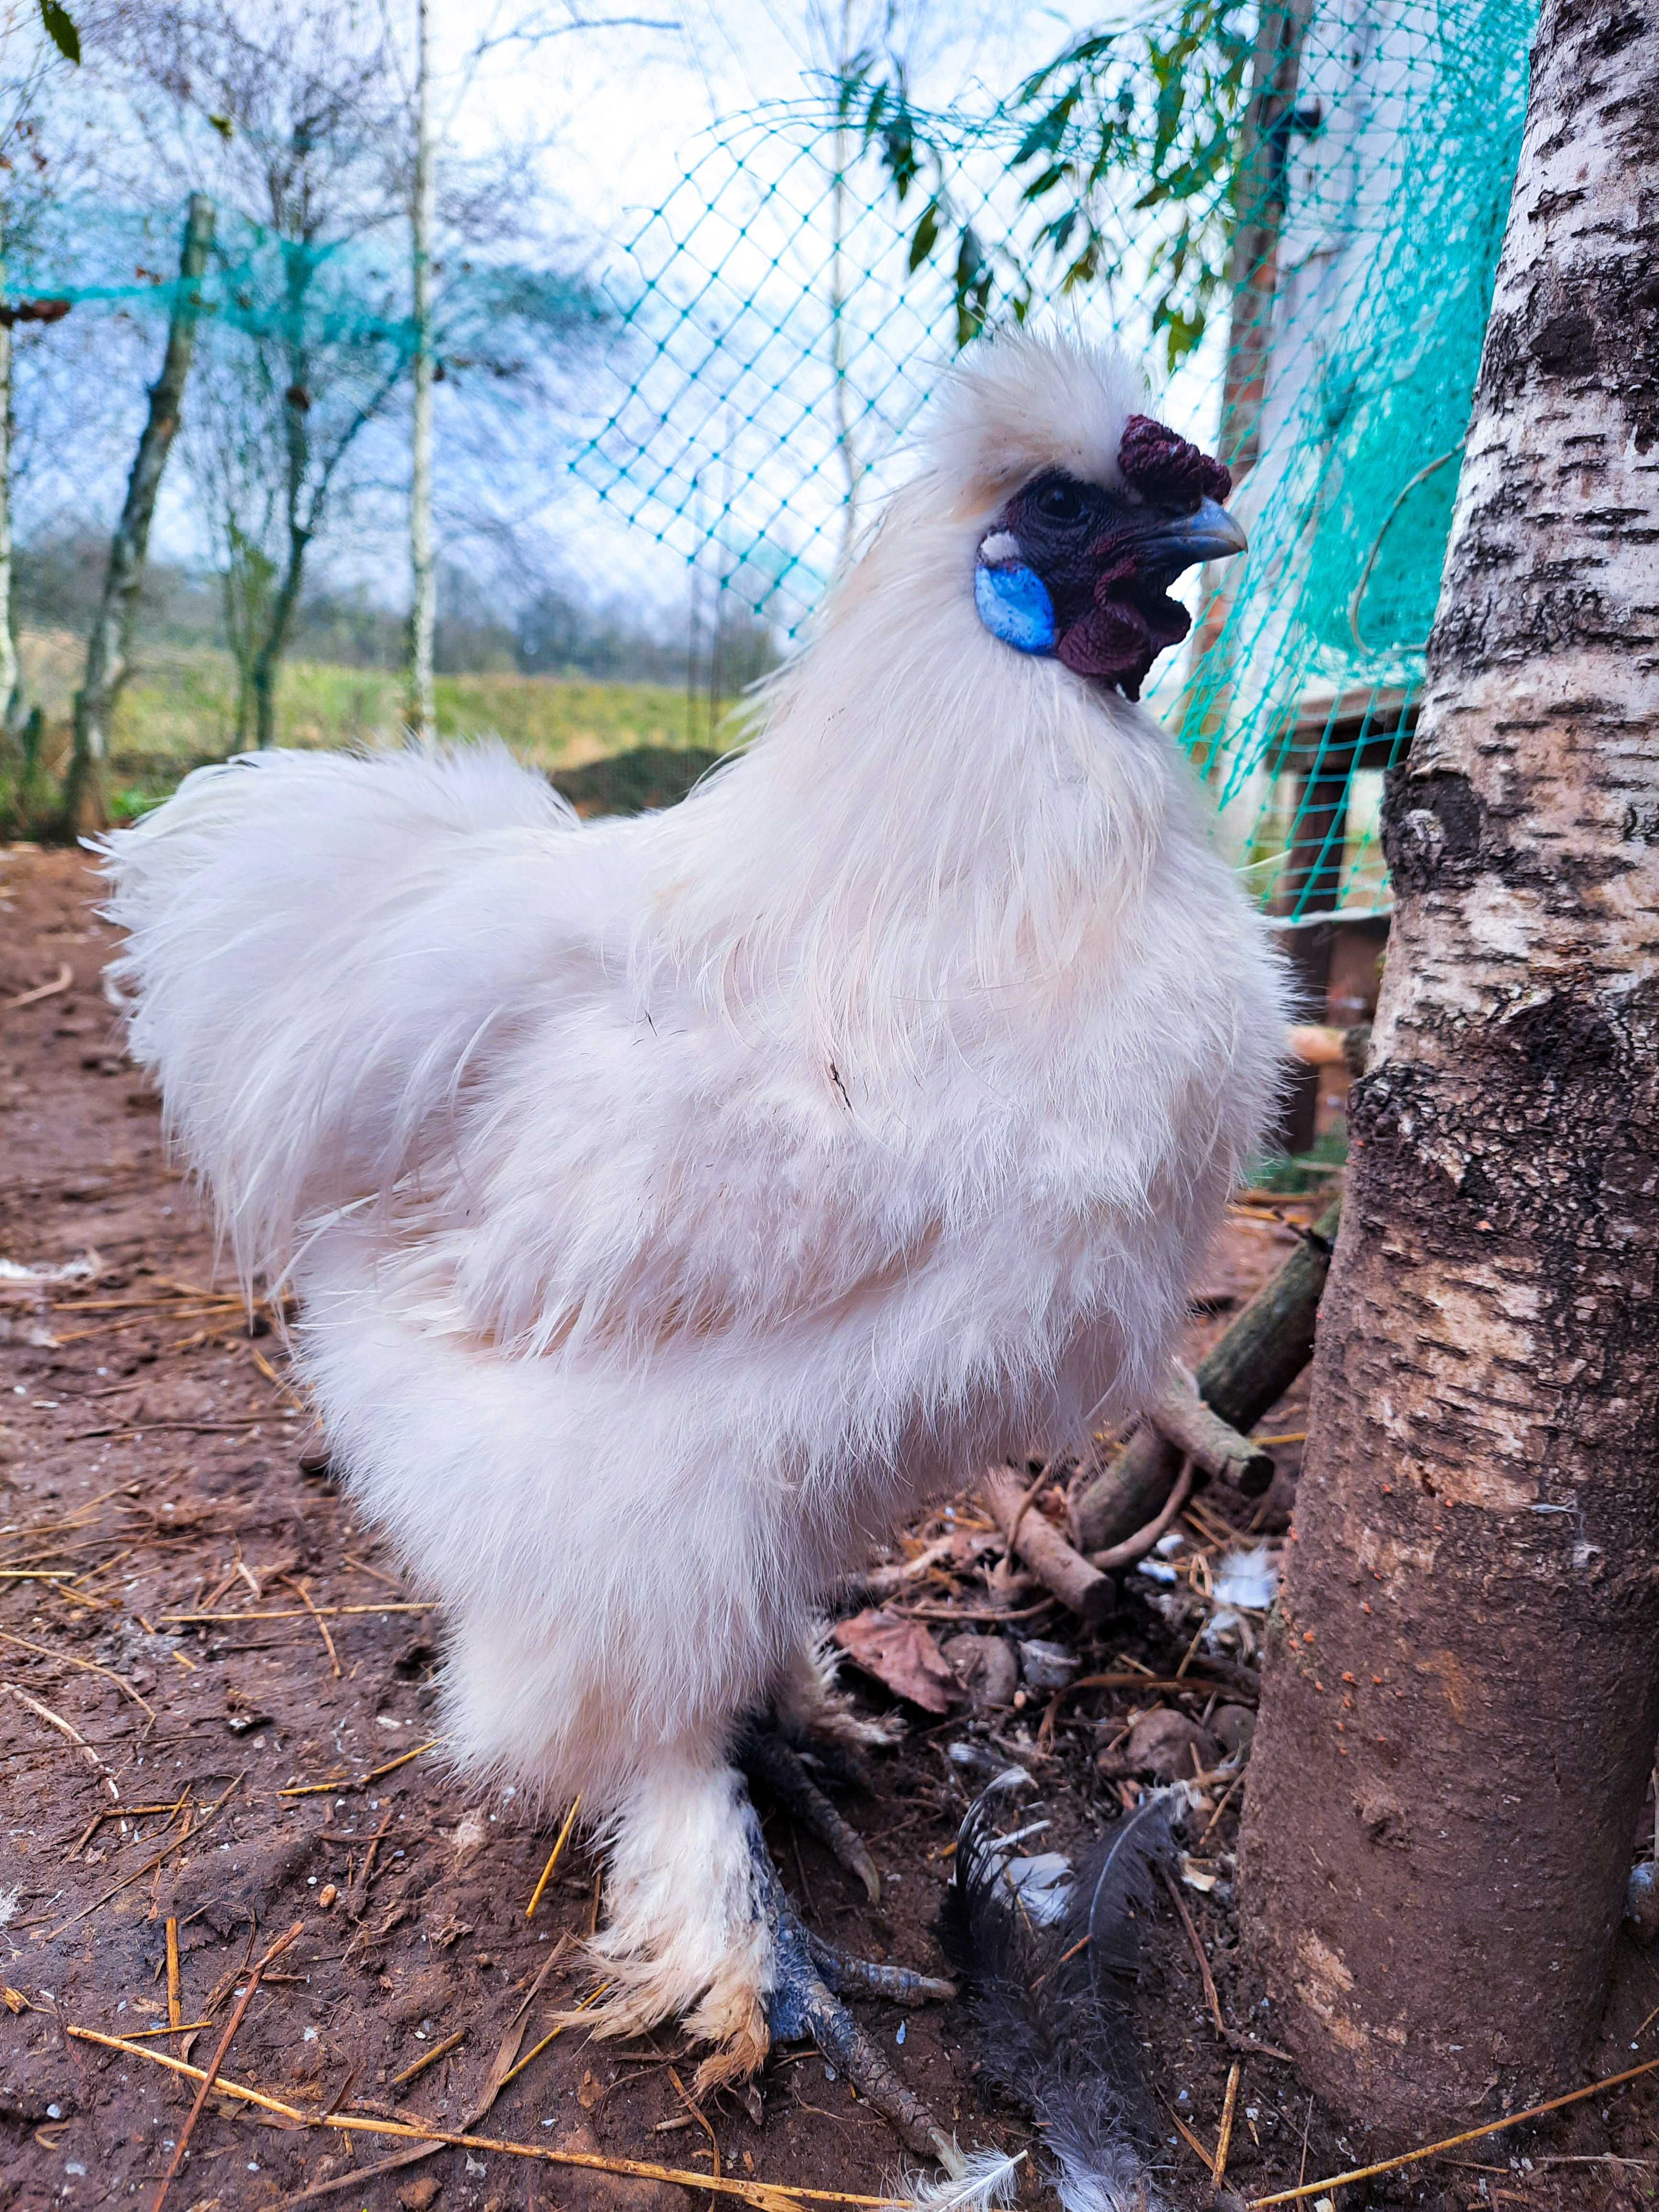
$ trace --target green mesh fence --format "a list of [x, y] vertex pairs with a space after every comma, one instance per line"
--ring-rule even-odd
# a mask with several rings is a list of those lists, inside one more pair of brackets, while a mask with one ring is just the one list
[[[1523, 115], [1532, 0], [1433, 0], [1375, 9], [1344, 0], [1315, 8], [1273, 157], [1282, 163], [1283, 219], [1246, 316], [1221, 304], [1160, 402], [1167, 419], [1213, 449], [1229, 355], [1267, 339], [1254, 459], [1235, 496], [1252, 543], [1149, 696], [1189, 748], [1212, 788], [1229, 839], [1263, 901], [1288, 919], [1387, 904], [1376, 827], [1382, 772], [1405, 744], [1421, 674]], [[930, 204], [947, 210], [951, 239], [918, 237], [919, 188], [900, 202], [890, 151], [842, 97], [774, 107], [710, 132], [689, 152], [677, 190], [639, 224], [613, 282], [627, 390], [575, 466], [612, 507], [693, 564], [714, 613], [727, 603], [795, 631], [889, 481], [904, 434], [975, 316], [1047, 307], [1152, 356], [1158, 301], [1206, 222], [1225, 226], [1233, 184], [1225, 167], [1147, 211], [1126, 176], [1107, 180], [1090, 213], [1100, 235], [1085, 274], [1028, 191], [1030, 108], [927, 116]], [[1082, 161], [1081, 128], [1060, 119], [1044, 158]]]
[[[1047, 310], [1172, 367], [1158, 411], [1206, 448], [1244, 453], [1235, 500], [1252, 540], [1148, 694], [1204, 775], [1236, 859], [1265, 904], [1287, 920], [1387, 904], [1376, 828], [1382, 773], [1405, 744], [1422, 668], [1521, 130], [1534, 0], [1266, 0], [1295, 14], [1301, 42], [1266, 157], [1275, 219], [1247, 285], [1225, 262], [1241, 205], [1238, 144], [1258, 21], [1250, 0], [1149, 0], [1147, 14], [1079, 42], [1064, 60], [1097, 71], [1094, 116], [1051, 70], [1000, 106], [922, 114], [865, 69], [819, 96], [739, 116], [690, 143], [675, 189], [610, 246], [604, 282], [451, 260], [440, 291], [435, 343], [447, 377], [523, 392], [526, 367], [568, 348], [588, 424], [560, 460], [613, 520], [593, 536], [590, 576], [631, 542], [691, 582], [688, 659], [718, 689], [721, 641], [798, 632], [902, 464], [905, 435], [956, 350], [988, 321]], [[223, 216], [199, 300], [198, 371], [185, 417], [198, 449], [227, 378], [261, 380], [271, 437], [286, 442], [297, 409], [315, 471], [404, 384], [414, 346], [406, 242], [397, 225], [343, 246], [300, 245]], [[20, 322], [56, 298], [153, 331], [177, 303], [178, 211], [125, 213], [83, 204], [10, 246], [5, 289]], [[1097, 180], [1066, 211], [1066, 179]], [[384, 475], [402, 473], [392, 431]]]

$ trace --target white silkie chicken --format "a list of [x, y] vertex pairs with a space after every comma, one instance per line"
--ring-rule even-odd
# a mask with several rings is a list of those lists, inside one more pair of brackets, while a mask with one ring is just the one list
[[[954, 376], [909, 484], [827, 605], [812, 645], [763, 694], [754, 743], [666, 812], [581, 825], [540, 777], [493, 748], [362, 757], [282, 752], [193, 774], [172, 801], [107, 847], [135, 1054], [157, 1074], [176, 1140], [210, 1186], [240, 1269], [291, 1277], [304, 1302], [298, 1349], [341, 1468], [446, 1611], [448, 1742], [462, 1765], [584, 1806], [609, 1847], [604, 2027], [629, 2033], [676, 2014], [715, 2049], [704, 2080], [747, 2075], [777, 2034], [811, 2033], [860, 2070], [859, 2037], [823, 1985], [859, 1977], [804, 1934], [767, 1859], [739, 1768], [748, 1749], [852, 1730], [814, 1651], [815, 1613], [829, 1587], [930, 1498], [1000, 1457], [1131, 1414], [1163, 1374], [1194, 1270], [1272, 1105], [1284, 1027], [1284, 982], [1264, 930], [1212, 842], [1208, 807], [1162, 726], [1133, 702], [1151, 660], [1187, 628], [1165, 586], [1183, 568], [1242, 549], [1220, 466], [1136, 411], [1139, 380], [1114, 356], [1015, 334], [981, 345]], [[913, 2143], [940, 2138], [889, 2075], [874, 2094]]]

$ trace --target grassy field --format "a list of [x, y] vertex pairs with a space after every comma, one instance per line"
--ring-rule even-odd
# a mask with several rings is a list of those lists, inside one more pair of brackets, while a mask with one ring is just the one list
[[[438, 730], [445, 737], [498, 736], [520, 757], [553, 773], [584, 811], [606, 811], [626, 799], [656, 805], [672, 801], [710, 759], [704, 704], [699, 700], [694, 744], [688, 734], [687, 700], [677, 687], [503, 674], [440, 676], [436, 684]], [[130, 815], [163, 796], [190, 768], [235, 750], [235, 678], [228, 654], [204, 649], [148, 652], [118, 703], [112, 745], [112, 785], [118, 811]], [[287, 746], [324, 747], [398, 743], [402, 734], [403, 680], [392, 672], [296, 661], [284, 665], [279, 696], [279, 742]], [[29, 693], [46, 714], [47, 764], [57, 772], [67, 751], [70, 701], [83, 664], [84, 641], [66, 632], [25, 632], [20, 641]]]

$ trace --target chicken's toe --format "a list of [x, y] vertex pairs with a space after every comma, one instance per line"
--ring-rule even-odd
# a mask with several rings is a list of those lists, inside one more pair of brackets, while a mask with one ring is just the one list
[[880, 1901], [880, 1874], [865, 1842], [811, 1779], [798, 1752], [769, 1724], [752, 1722], [745, 1729], [738, 1751], [738, 1762], [751, 1784], [759, 1783], [771, 1796], [824, 1843], [842, 1865], [863, 1881], [872, 1904]]
[[[848, 1962], [809, 1934], [787, 1899], [756, 1820], [751, 1837], [759, 1891], [773, 1927], [773, 1979], [768, 2002], [769, 2027], [775, 2040], [809, 2041], [889, 2123], [908, 2148], [920, 2156], [938, 2160], [953, 2172], [961, 2166], [961, 2154], [919, 2098], [904, 2084], [831, 1986], [828, 1972], [851, 1981], [898, 1970], [867, 1968]], [[895, 1996], [896, 1987], [866, 1980], [863, 1985]], [[939, 1994], [955, 1994], [949, 1984], [933, 1984]], [[903, 1977], [917, 1985], [927, 1984], [928, 1977]]]

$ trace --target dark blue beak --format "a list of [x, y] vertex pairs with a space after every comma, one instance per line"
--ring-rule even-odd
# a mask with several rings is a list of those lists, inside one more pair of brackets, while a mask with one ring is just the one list
[[1174, 575], [1195, 564], [1227, 558], [1248, 550], [1248, 538], [1235, 516], [1212, 499], [1205, 498], [1196, 511], [1187, 515], [1159, 518], [1139, 538], [1138, 550], [1146, 564]]

